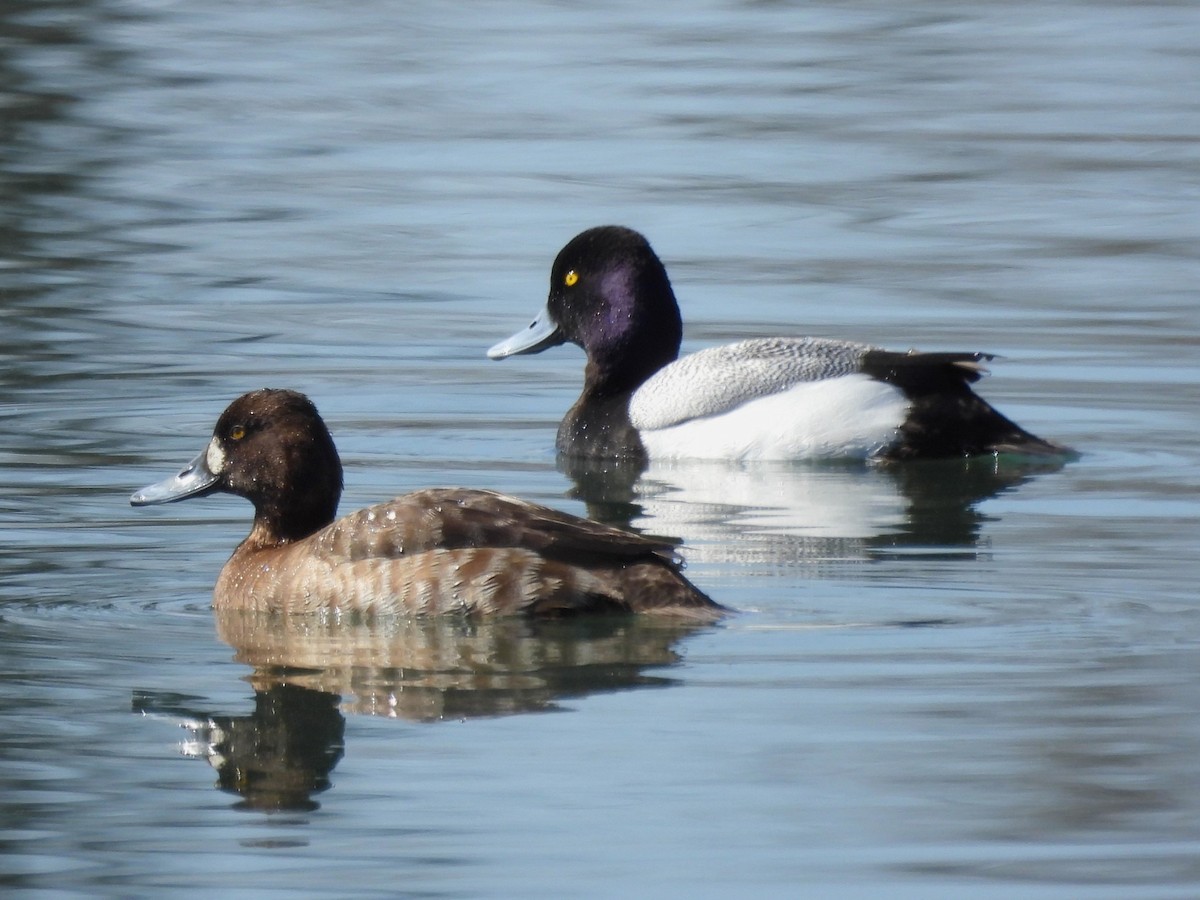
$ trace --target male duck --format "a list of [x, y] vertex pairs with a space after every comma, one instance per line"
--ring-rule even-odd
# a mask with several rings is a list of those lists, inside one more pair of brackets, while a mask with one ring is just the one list
[[556, 449], [563, 455], [589, 457], [757, 459], [865, 458], [883, 460], [969, 456], [994, 453], [1065, 454], [1069, 450], [1032, 435], [996, 411], [968, 386], [985, 374], [983, 363], [994, 357], [983, 353], [890, 351], [863, 344], [814, 337], [757, 339], [706, 349], [677, 361], [682, 332], [680, 313], [664, 266], [641, 233], [617, 225], [584, 230], [565, 246], [554, 261], [547, 305], [530, 326], [488, 350], [491, 359], [536, 352], [568, 341], [580, 345], [587, 355], [583, 392], [559, 426]]
[[672, 545], [489, 491], [462, 489], [426, 489], [334, 519], [342, 487], [342, 467], [330, 433], [309, 398], [289, 390], [258, 390], [236, 399], [219, 418], [209, 445], [177, 475], [138, 491], [131, 496], [133, 506], [167, 503], [223, 490], [249, 499], [255, 507], [254, 527], [221, 570], [214, 592], [214, 606], [220, 609], [244, 608], [283, 613], [333, 612], [368, 615], [499, 614], [559, 615], [589, 610], [658, 613], [712, 621], [725, 610], [683, 578]]

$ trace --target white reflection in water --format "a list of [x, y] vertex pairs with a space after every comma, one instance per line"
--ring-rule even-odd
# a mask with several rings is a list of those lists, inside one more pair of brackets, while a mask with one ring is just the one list
[[1037, 461], [988, 457], [893, 466], [854, 464], [717, 464], [706, 462], [654, 462], [641, 474], [637, 466], [563, 458], [558, 464], [576, 485], [572, 495], [586, 502], [592, 517], [683, 540], [688, 558], [723, 573], [744, 564], [802, 568], [832, 574], [848, 565], [902, 550], [931, 556], [974, 553], [985, 517], [978, 505], [1039, 475], [1061, 470], [1064, 460]]

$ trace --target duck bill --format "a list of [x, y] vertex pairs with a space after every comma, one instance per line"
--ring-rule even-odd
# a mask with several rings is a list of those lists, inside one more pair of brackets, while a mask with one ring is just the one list
[[538, 353], [548, 348], [562, 344], [565, 340], [558, 325], [554, 320], [548, 309], [543, 309], [528, 327], [494, 345], [486, 352], [489, 359], [498, 360], [515, 355]]
[[210, 451], [206, 448], [177, 474], [136, 491], [129, 500], [132, 506], [143, 506], [170, 503], [211, 493], [218, 488], [219, 476], [211, 471], [207, 458]]

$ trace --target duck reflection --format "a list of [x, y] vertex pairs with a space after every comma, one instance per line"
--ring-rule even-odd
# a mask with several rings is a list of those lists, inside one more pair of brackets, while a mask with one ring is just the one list
[[356, 622], [259, 614], [240, 611], [219, 611], [216, 616], [218, 636], [235, 650], [235, 659], [253, 668], [248, 679], [257, 691], [279, 682], [341, 696], [342, 711], [425, 722], [555, 710], [562, 699], [627, 688], [671, 685], [674, 681], [660, 674], [648, 674], [645, 669], [670, 667], [680, 660], [674, 644], [697, 627], [694, 623], [648, 621], [626, 616], [589, 616], [541, 621], [521, 618], [471, 619], [460, 617], [401, 618]]
[[215, 613], [218, 637], [234, 649], [236, 660], [252, 668], [246, 678], [255, 690], [254, 711], [241, 716], [200, 713], [178, 699], [139, 693], [134, 700], [134, 711], [171, 715], [192, 732], [183, 752], [206, 759], [218, 772], [218, 788], [239, 794], [238, 808], [267, 811], [304, 811], [318, 808], [312, 796], [330, 787], [330, 773], [343, 754], [346, 713], [428, 722], [558, 710], [565, 699], [612, 691], [668, 686], [676, 682], [660, 671], [680, 662], [676, 644], [688, 634], [713, 626], [627, 616], [590, 616], [556, 620], [436, 618], [402, 618], [356, 622], [222, 610]]
[[330, 773], [343, 755], [345, 719], [338, 708], [338, 695], [277, 682], [255, 692], [254, 711], [247, 715], [216, 715], [190, 709], [187, 699], [144, 692], [134, 693], [134, 712], [171, 717], [189, 731], [191, 737], [181, 747], [185, 755], [205, 759], [218, 773], [217, 787], [241, 798], [234, 808], [270, 812], [316, 810], [319, 806], [312, 797], [330, 787]]
[[678, 537], [687, 543], [689, 560], [707, 563], [761, 563], [814, 566], [875, 558], [895, 551], [925, 557], [974, 555], [978, 550], [982, 525], [990, 518], [977, 508], [982, 501], [1013, 490], [1041, 474], [1062, 469], [1065, 460], [990, 457], [914, 462], [889, 467], [860, 463], [776, 463], [732, 464], [692, 461], [638, 463], [559, 456], [558, 466], [575, 483], [570, 495], [585, 502], [590, 517], [606, 523]]

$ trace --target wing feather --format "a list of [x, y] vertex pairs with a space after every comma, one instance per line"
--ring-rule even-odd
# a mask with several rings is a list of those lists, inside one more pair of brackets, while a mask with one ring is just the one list
[[861, 371], [861, 361], [872, 346], [839, 340], [806, 337], [753, 339], [703, 350], [685, 357], [661, 369], [636, 391], [630, 403], [630, 419], [639, 430], [653, 430], [670, 427], [694, 419], [719, 415], [752, 400], [783, 392], [800, 383], [839, 377]]
[[492, 549], [511, 548], [531, 551], [546, 558], [581, 564], [656, 558], [677, 569], [678, 562], [673, 543], [664, 539], [639, 535], [492, 491], [454, 488], [437, 488], [418, 491], [347, 515], [320, 534], [320, 551], [347, 559], [394, 558], [440, 549]]

